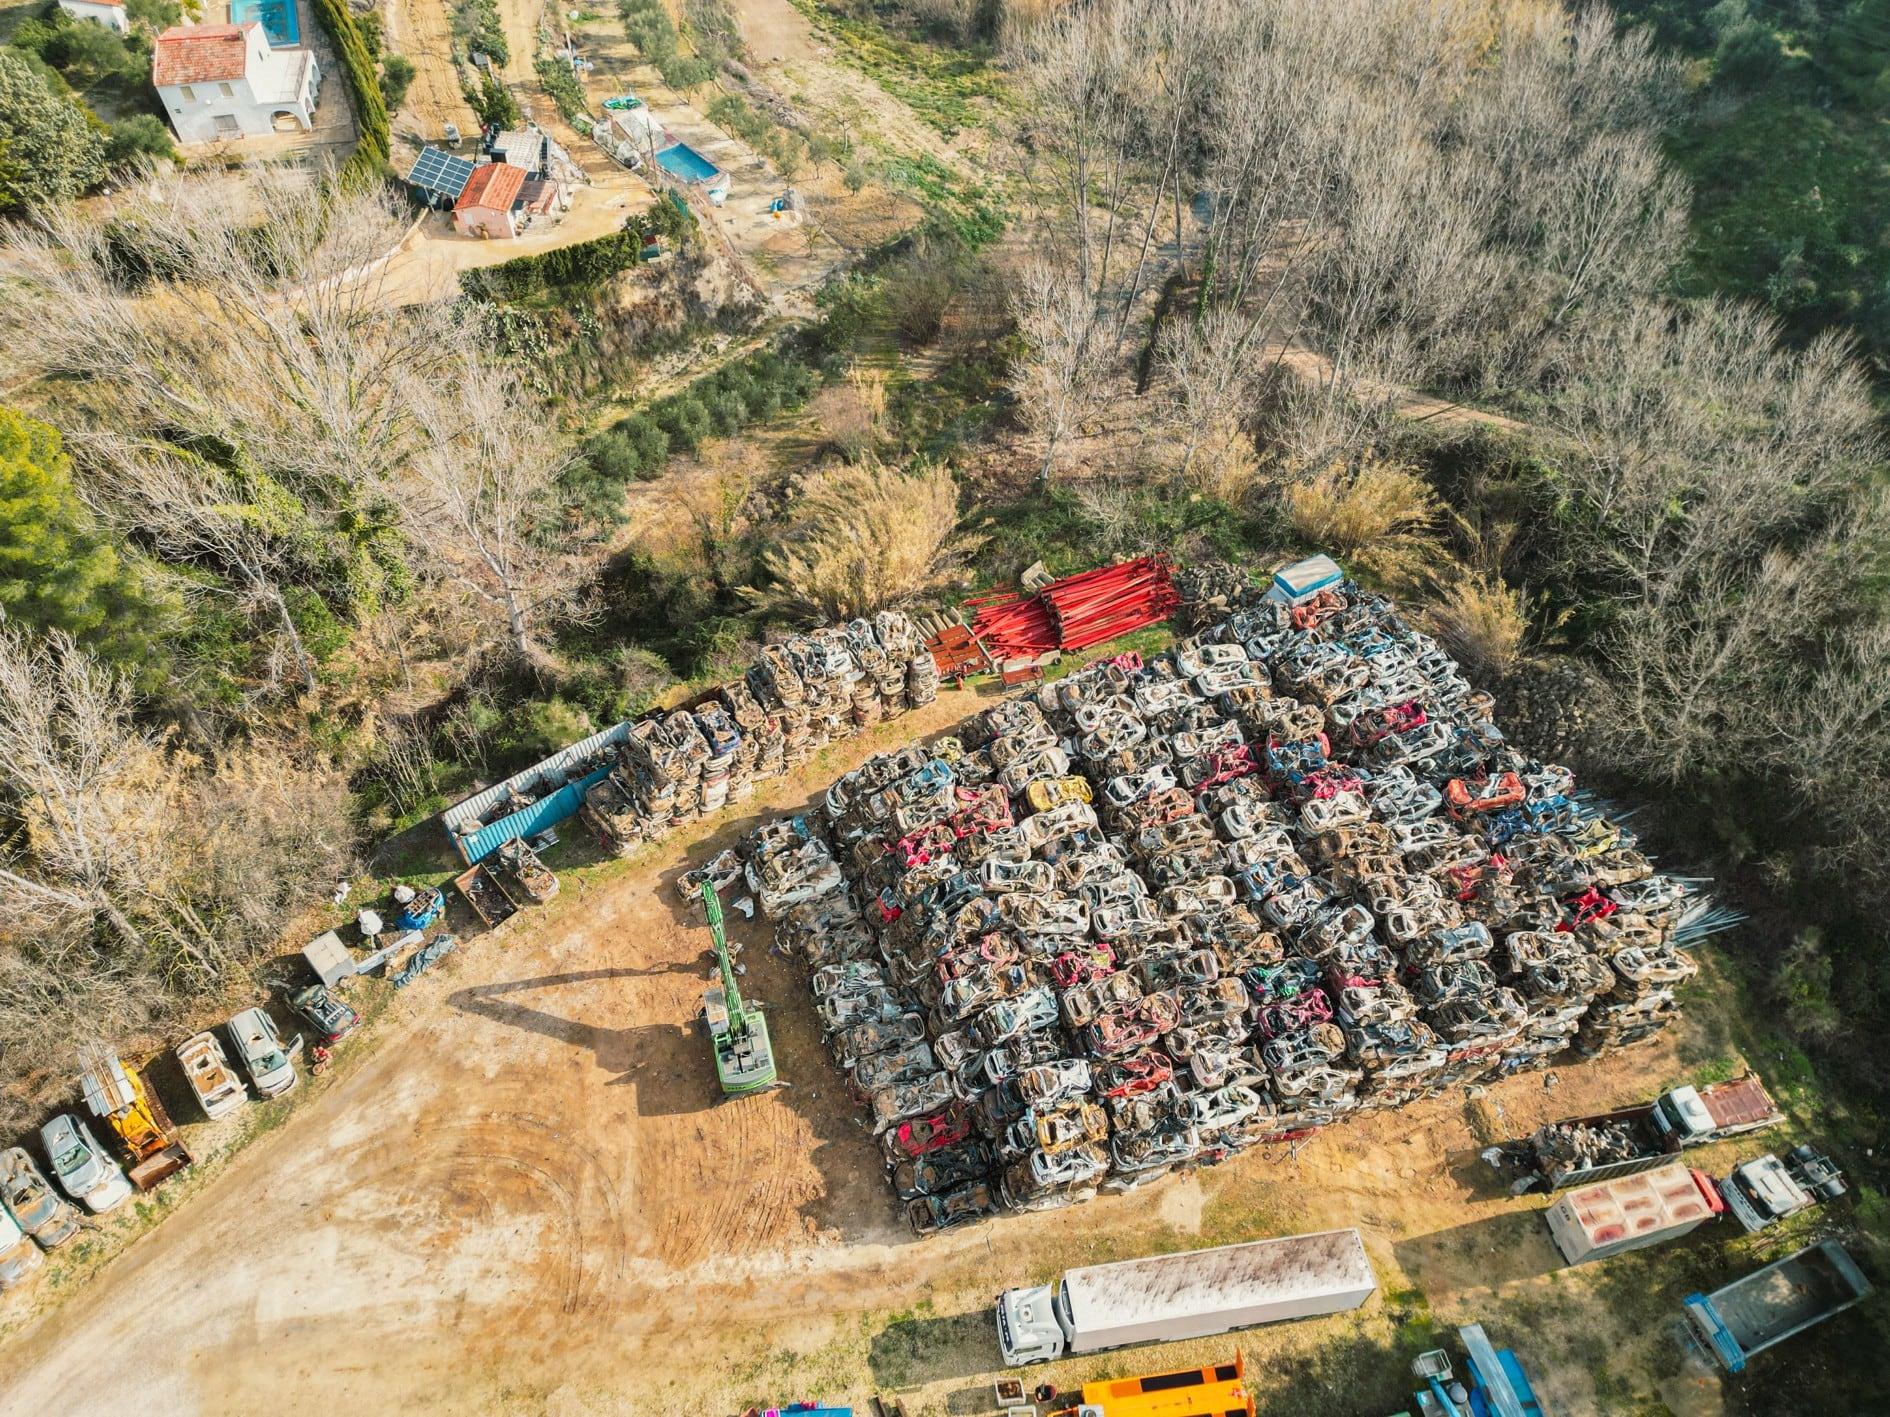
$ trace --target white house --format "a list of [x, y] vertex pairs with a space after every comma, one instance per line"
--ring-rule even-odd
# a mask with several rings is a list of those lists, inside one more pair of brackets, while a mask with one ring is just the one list
[[165, 30], [155, 42], [153, 82], [181, 142], [207, 142], [312, 128], [320, 77], [316, 58], [308, 49], [272, 49], [258, 21], [235, 25], [178, 26]]
[[127, 33], [129, 28], [126, 6], [118, 0], [59, 0], [60, 9], [76, 18], [90, 20], [121, 33]]

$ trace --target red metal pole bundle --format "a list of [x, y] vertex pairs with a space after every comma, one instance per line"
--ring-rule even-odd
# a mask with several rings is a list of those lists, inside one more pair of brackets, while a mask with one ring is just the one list
[[1050, 584], [1038, 596], [992, 604], [989, 595], [976, 617], [974, 632], [999, 657], [1035, 656], [1052, 649], [1078, 650], [1096, 645], [1163, 619], [1178, 603], [1166, 561], [1158, 556], [1079, 573]]

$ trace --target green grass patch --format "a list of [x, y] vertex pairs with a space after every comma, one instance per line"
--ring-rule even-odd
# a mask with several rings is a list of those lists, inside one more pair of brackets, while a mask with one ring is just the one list
[[813, 0], [791, 0], [795, 7], [815, 25], [837, 41], [837, 57], [871, 78], [947, 139], [987, 121], [994, 110], [1009, 102], [1001, 73], [982, 55], [962, 50], [943, 50], [891, 36], [877, 21], [839, 15]]

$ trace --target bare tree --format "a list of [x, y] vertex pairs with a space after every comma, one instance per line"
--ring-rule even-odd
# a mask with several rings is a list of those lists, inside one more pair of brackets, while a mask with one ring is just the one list
[[1042, 436], [1046, 445], [1037, 481], [1048, 484], [1059, 452], [1102, 395], [1101, 382], [1106, 366], [1102, 348], [1105, 337], [1099, 312], [1079, 272], [1033, 261], [1020, 273], [1012, 303], [1027, 350], [1012, 365], [1011, 385], [1027, 425]]
[[549, 618], [577, 613], [577, 596], [586, 579], [586, 567], [560, 545], [555, 533], [560, 509], [559, 476], [570, 459], [556, 451], [538, 409], [513, 372], [482, 359], [461, 341], [448, 378], [436, 383], [402, 382], [422, 435], [417, 452], [382, 485], [402, 506], [417, 552], [438, 562], [450, 577], [503, 618], [503, 639], [520, 661], [537, 666], [547, 661], [541, 635]]
[[0, 788], [26, 828], [0, 859], [0, 901], [25, 915], [63, 917], [108, 929], [124, 948], [141, 955], [150, 945], [146, 926], [133, 919], [164, 876], [168, 839], [159, 805], [165, 782], [155, 739], [131, 725], [131, 691], [126, 678], [97, 664], [61, 632], [35, 642], [21, 628], [0, 625]]
[[427, 311], [405, 312], [387, 282], [385, 265], [405, 222], [385, 193], [350, 191], [313, 173], [256, 164], [242, 173], [161, 174], [127, 188], [104, 213], [54, 210], [35, 228], [16, 228], [9, 243], [21, 277], [12, 308], [16, 358], [35, 371], [93, 380], [111, 392], [94, 406], [110, 430], [140, 436], [166, 428], [235, 448], [297, 493], [340, 499], [398, 461], [407, 445], [405, 409], [396, 392], [400, 379], [440, 367], [449, 346]]
[[302, 506], [281, 488], [253, 475], [249, 480], [168, 444], [135, 443], [113, 436], [89, 438], [81, 450], [86, 473], [80, 486], [99, 516], [174, 565], [211, 567], [226, 579], [217, 581], [198, 576], [179, 577], [177, 583], [187, 596], [226, 595], [246, 611], [261, 609], [274, 624], [291, 657], [303, 691], [312, 697], [319, 692], [315, 661], [305, 644], [284, 591], [298, 574], [294, 543], [308, 521]]
[[1186, 484], [1203, 447], [1241, 436], [1240, 422], [1255, 395], [1255, 347], [1261, 338], [1258, 326], [1245, 312], [1223, 305], [1208, 312], [1201, 320], [1175, 322], [1162, 336], [1158, 365], [1173, 396], [1173, 426], [1182, 446], [1177, 476]]

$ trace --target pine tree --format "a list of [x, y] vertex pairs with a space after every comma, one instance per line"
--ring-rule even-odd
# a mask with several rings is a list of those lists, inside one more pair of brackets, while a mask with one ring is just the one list
[[89, 643], [108, 659], [143, 658], [151, 610], [140, 577], [107, 536], [100, 532], [74, 490], [59, 433], [50, 426], [7, 409], [0, 409], [0, 609], [7, 618], [38, 631], [61, 630]]
[[15, 54], [0, 50], [0, 211], [16, 211], [51, 201], [70, 199], [105, 178], [106, 133], [79, 101], [54, 95], [27, 61]]

